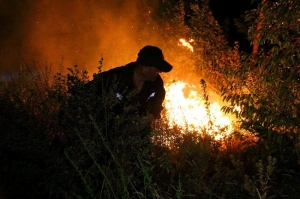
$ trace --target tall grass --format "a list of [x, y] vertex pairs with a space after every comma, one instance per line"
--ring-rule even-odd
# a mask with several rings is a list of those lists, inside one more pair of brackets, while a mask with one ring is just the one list
[[216, 140], [204, 132], [185, 132], [175, 125], [172, 129], [163, 121], [157, 121], [152, 129], [144, 128], [140, 125], [144, 118], [127, 115], [135, 111], [135, 107], [128, 106], [124, 114], [114, 114], [114, 107], [119, 103], [114, 94], [113, 89], [107, 94], [96, 95], [85, 87], [89, 74], [85, 71], [80, 71], [77, 66], [69, 69], [69, 73], [65, 75], [60, 73], [53, 74], [49, 66], [42, 72], [25, 65], [20, 71], [19, 75], [10, 81], [2, 81], [0, 85], [0, 125], [1, 129], [0, 152], [1, 163], [0, 168], [0, 183], [4, 198], [185, 198], [269, 198], [273, 196], [280, 197], [297, 198], [300, 191], [297, 183], [298, 175], [290, 172], [290, 176], [277, 175], [278, 168], [283, 169], [273, 158], [257, 153], [261, 150], [257, 144], [239, 134], [233, 134], [225, 140]]

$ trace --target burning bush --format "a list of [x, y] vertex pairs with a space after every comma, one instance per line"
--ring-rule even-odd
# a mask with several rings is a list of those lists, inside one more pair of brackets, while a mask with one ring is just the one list
[[[172, 198], [176, 196], [194, 196], [200, 198], [224, 196], [235, 198], [246, 196], [255, 189], [264, 188], [262, 183], [281, 182], [275, 174], [276, 163], [272, 164], [273, 169], [271, 173], [259, 172], [260, 176], [272, 175], [270, 180], [261, 181], [255, 177], [256, 172], [255, 161], [257, 157], [257, 140], [252, 138], [249, 133], [242, 134], [241, 131], [233, 130], [228, 134], [228, 128], [211, 129], [207, 127], [192, 128], [198, 123], [182, 125], [175, 120], [168, 122], [170, 108], [166, 105], [166, 114], [154, 124], [151, 136], [152, 143], [147, 143], [139, 136], [144, 133], [138, 126], [139, 118], [129, 118], [125, 115], [114, 115], [110, 108], [114, 103], [114, 95], [98, 98], [85, 90], [84, 85], [88, 78], [88, 74], [75, 67], [65, 76], [59, 73], [52, 78], [42, 78], [38, 72], [26, 71], [10, 82], [1, 82], [1, 103], [1, 153], [2, 162], [1, 167], [2, 184], [7, 198], [20, 196], [53, 197], [95, 197], [116, 198], [149, 197]], [[210, 118], [214, 117], [215, 112], [210, 111], [210, 104], [208, 94], [205, 89], [205, 81], [202, 81], [203, 100], [200, 101], [204, 107], [206, 116], [210, 114]], [[265, 168], [269, 163], [264, 157], [269, 152], [265, 151], [259, 168]], [[274, 193], [273, 186], [260, 193]], [[259, 142], [267, 144], [264, 140], [259, 137]], [[170, 103], [171, 98], [166, 97], [166, 103]], [[214, 120], [205, 122], [212, 125]], [[114, 131], [118, 136], [111, 136]], [[216, 136], [224, 133], [225, 137]], [[245, 182], [244, 175], [248, 176]], [[14, 191], [21, 186], [18, 192]]]
[[[295, 1], [276, 1], [271, 4], [272, 10], [262, 5], [267, 16], [263, 24], [270, 24], [263, 28], [261, 42], [269, 44], [258, 54], [250, 55], [244, 60], [246, 64], [242, 64], [236, 49], [232, 49], [226, 46], [220, 28], [214, 19], [209, 9], [208, 1], [201, 1], [202, 8], [193, 4], [190, 24], [192, 28], [171, 26], [184, 18], [182, 1], [179, 8], [180, 16], [165, 26], [172, 37], [169, 42], [176, 43], [175, 30], [181, 29], [178, 34], [193, 35], [196, 46], [193, 49], [195, 60], [187, 64], [187, 68], [206, 77], [213, 77], [216, 88], [223, 87], [222, 93], [225, 101], [232, 103], [221, 111], [210, 100], [205, 81], [199, 82], [203, 97], [193, 91], [197, 85], [178, 80], [166, 85], [167, 95], [165, 103], [165, 111], [161, 120], [155, 123], [151, 132], [151, 143], [147, 143], [142, 137], [145, 132], [139, 128], [140, 118], [130, 118], [125, 115], [115, 115], [112, 110], [116, 100], [114, 95], [96, 96], [86, 90], [85, 85], [89, 74], [74, 67], [65, 75], [58, 73], [52, 78], [50, 71], [42, 72], [24, 67], [18, 76], [9, 81], [0, 81], [0, 129], [0, 157], [2, 161], [0, 166], [1, 188], [6, 198], [179, 198], [255, 198], [280, 197], [299, 198], [299, 80], [298, 37], [298, 14], [288, 15], [277, 13], [300, 9], [290, 9]], [[235, 112], [238, 116], [238, 128], [233, 127], [232, 121], [226, 119], [223, 112]], [[273, 20], [275, 11], [276, 20], [283, 20], [282, 24]], [[179, 64], [185, 63], [186, 59], [182, 60], [178, 56]], [[290, 16], [292, 24], [283, 19]], [[277, 35], [269, 35], [269, 28]], [[241, 111], [235, 111], [238, 105]]]

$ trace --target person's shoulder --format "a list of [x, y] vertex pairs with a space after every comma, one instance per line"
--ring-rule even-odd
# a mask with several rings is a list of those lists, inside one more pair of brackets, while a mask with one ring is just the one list
[[125, 65], [116, 67], [111, 69], [105, 72], [112, 73], [121, 73], [121, 74], [127, 71], [130, 72], [132, 72], [135, 66], [135, 62], [130, 62], [132, 63], [129, 63]]
[[131, 62], [123, 66], [119, 67], [121, 69], [125, 71], [130, 71], [131, 73], [134, 69], [136, 65], [136, 62]]

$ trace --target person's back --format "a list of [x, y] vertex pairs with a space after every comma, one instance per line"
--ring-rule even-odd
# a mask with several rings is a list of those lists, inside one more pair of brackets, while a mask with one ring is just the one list
[[93, 80], [88, 83], [89, 88], [92, 84], [97, 95], [101, 95], [113, 92], [119, 103], [114, 109], [116, 114], [126, 113], [126, 109], [129, 105], [137, 108], [137, 114], [141, 117], [147, 117], [147, 123], [160, 118], [160, 113], [163, 108], [162, 106], [165, 96], [164, 84], [162, 79], [159, 74], [161, 72], [168, 72], [173, 68], [170, 64], [164, 60], [162, 52], [159, 48], [152, 46], [146, 46], [140, 50], [140, 51], [136, 62], [132, 62], [126, 65], [108, 70], [95, 75]]

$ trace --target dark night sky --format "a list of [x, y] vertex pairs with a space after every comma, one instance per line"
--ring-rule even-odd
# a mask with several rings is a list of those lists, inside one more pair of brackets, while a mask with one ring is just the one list
[[[29, 63], [34, 61], [39, 65], [43, 66], [47, 63], [58, 65], [63, 61], [63, 65], [72, 65], [77, 64], [87, 68], [96, 67], [101, 56], [105, 58], [108, 68], [117, 65], [125, 63], [128, 61], [136, 58], [136, 52], [144, 45], [149, 43], [155, 45], [159, 39], [159, 33], [156, 35], [151, 35], [147, 41], [139, 38], [139, 32], [146, 22], [140, 20], [141, 10], [147, 0], [126, 0], [128, 1], [119, 0], [109, 1], [109, 3], [105, 0], [86, 0], [84, 1], [76, 0], [72, 2], [65, 0], [0, 0], [0, 74], [7, 73], [18, 68], [24, 62], [22, 59]], [[230, 43], [238, 39], [242, 41], [244, 36], [237, 32], [234, 26], [233, 19], [241, 16], [249, 6], [251, 0], [211, 0], [211, 7], [220, 24], [223, 25], [225, 30], [229, 27], [228, 36]], [[229, 26], [224, 22], [227, 17], [229, 21]]]
[[210, 6], [216, 19], [218, 20], [219, 24], [223, 26], [224, 31], [227, 33], [227, 37], [230, 44], [232, 44], [236, 41], [239, 41], [240, 47], [242, 51], [250, 52], [251, 49], [248, 41], [246, 38], [247, 36], [245, 31], [247, 27], [240, 27], [240, 31], [237, 27], [237, 25], [235, 21], [238, 21], [243, 24], [245, 12], [256, 7], [256, 4], [251, 4], [252, 0], [211, 0]]

